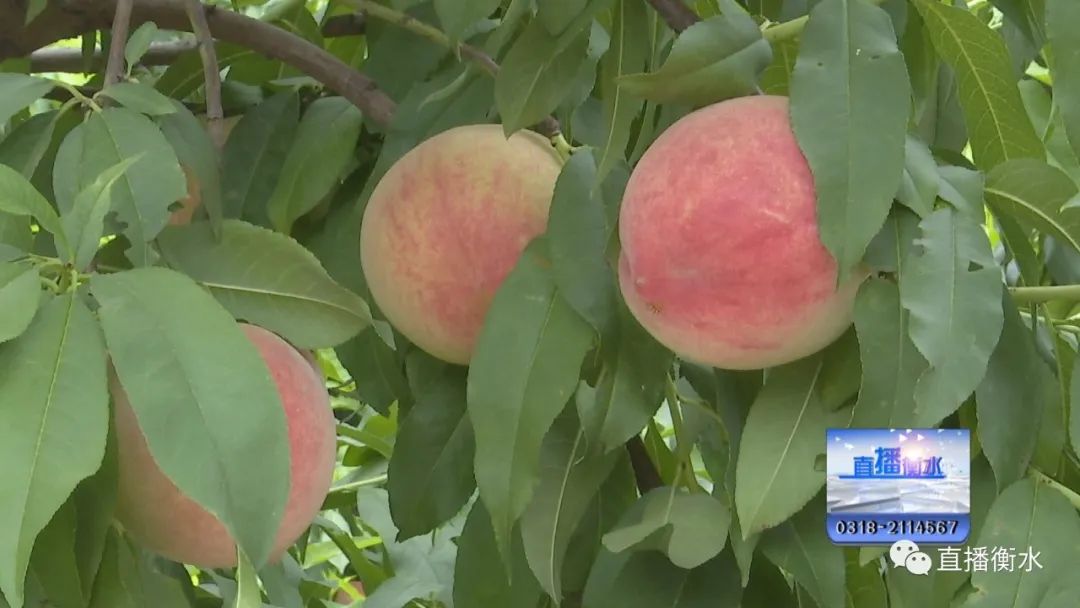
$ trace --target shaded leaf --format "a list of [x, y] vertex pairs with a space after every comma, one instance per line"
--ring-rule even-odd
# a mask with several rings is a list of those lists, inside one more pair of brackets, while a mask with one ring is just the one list
[[1045, 0], [1045, 18], [1046, 32], [1053, 54], [1053, 88], [1055, 101], [1064, 119], [1065, 129], [1075, 155], [1080, 156], [1080, 38], [1077, 34], [1075, 25], [1080, 22], [1080, 4], [1069, 0]]
[[511, 574], [508, 579], [496, 541], [489, 514], [480, 501], [476, 501], [471, 510], [458, 543], [458, 552], [454, 583], [453, 599], [455, 608], [489, 608], [495, 606], [533, 606], [543, 593], [529, 568], [519, 534], [514, 534], [512, 546], [512, 559]]
[[468, 416], [466, 400], [466, 369], [439, 361], [420, 352], [411, 355], [410, 376], [417, 385], [416, 401], [402, 421], [395, 443], [395, 449], [390, 460], [388, 489], [390, 509], [402, 540], [428, 533], [455, 515], [465, 506], [475, 489], [473, 470], [475, 447], [474, 433]]
[[815, 500], [790, 519], [774, 529], [764, 533], [759, 546], [762, 553], [779, 568], [792, 574], [798, 584], [812, 596], [819, 606], [843, 606], [845, 594], [845, 562], [843, 549], [830, 541], [822, 524], [825, 520], [824, 500]]
[[41, 287], [38, 273], [36, 269], [9, 263], [0, 263], [0, 310], [4, 311], [0, 318], [0, 343], [16, 338], [28, 328], [36, 313], [41, 299]]
[[0, 73], [0, 124], [6, 123], [13, 115], [39, 99], [55, 87], [54, 83], [39, 77], [13, 73]]
[[492, 14], [501, 5], [501, 0], [434, 0], [434, 8], [444, 31], [451, 39], [457, 39], [465, 32], [468, 27]]
[[603, 103], [603, 122], [607, 135], [597, 153], [599, 158], [596, 179], [600, 182], [616, 164], [620, 160], [624, 159], [631, 134], [631, 125], [641, 110], [643, 101], [623, 90], [618, 81], [623, 76], [644, 71], [648, 57], [648, 49], [640, 42], [648, 38], [648, 17], [645, 3], [637, 0], [617, 0], [612, 19], [611, 43], [608, 52], [603, 55], [601, 67], [600, 97]]
[[660, 68], [650, 73], [632, 74], [618, 78], [619, 87], [632, 94], [660, 103], [676, 103], [700, 106], [752, 93], [756, 90], [758, 77], [773, 59], [770, 44], [762, 38], [760, 29], [750, 16], [732, 0], [725, 0], [723, 14], [696, 23], [679, 34], [668, 57]]
[[1035, 228], [1068, 244], [1075, 250], [1080, 251], [1080, 212], [1075, 205], [1066, 204], [1078, 193], [1077, 185], [1064, 172], [1039, 160], [1021, 159], [1004, 163], [996, 167], [987, 175], [985, 189], [986, 197], [995, 213], [1014, 217], [1029, 227]]
[[541, 454], [539, 480], [532, 500], [522, 517], [520, 527], [524, 551], [529, 565], [543, 589], [553, 598], [563, 598], [562, 573], [571, 538], [590, 506], [594, 496], [611, 473], [618, 459], [619, 453], [606, 453], [594, 444], [589, 443], [580, 427], [575, 409], [569, 406], [555, 423], [544, 440]]
[[278, 231], [289, 233], [295, 221], [316, 207], [322, 199], [328, 195], [340, 180], [353, 154], [363, 121], [360, 111], [349, 101], [341, 97], [320, 98], [308, 107], [297, 129], [295, 139], [281, 169], [276, 188], [266, 205], [271, 222]]
[[114, 185], [140, 157], [124, 159], [108, 169], [79, 192], [71, 209], [61, 217], [65, 233], [71, 239], [74, 249], [73, 256], [69, 261], [78, 270], [83, 270], [90, 264], [101, 245], [101, 238], [104, 233], [106, 215], [111, 208], [113, 199], [112, 192]]
[[231, 132], [222, 154], [222, 205], [225, 218], [242, 218], [260, 225], [270, 226], [266, 206], [274, 192], [285, 160], [293, 143], [299, 118], [299, 98], [294, 91], [280, 93], [267, 99], [244, 115]]
[[699, 568], [686, 570], [673, 565], [663, 554], [656, 552], [640, 552], [628, 554], [613, 554], [603, 551], [586, 587], [583, 608], [655, 608], [661, 606], [668, 608], [735, 608], [739, 606], [742, 594], [737, 567], [730, 551], [725, 551]]
[[158, 118], [158, 124], [166, 138], [173, 147], [182, 166], [193, 176], [197, 192], [188, 194], [200, 202], [201, 207], [205, 209], [215, 232], [219, 231], [223, 215], [221, 156], [204, 125], [184, 106], [179, 102], [173, 101], [176, 112]]

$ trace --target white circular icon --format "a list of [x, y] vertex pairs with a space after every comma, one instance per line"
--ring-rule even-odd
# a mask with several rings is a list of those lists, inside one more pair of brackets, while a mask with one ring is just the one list
[[919, 551], [918, 545], [910, 540], [898, 540], [890, 548], [889, 552], [891, 560], [895, 568], [905, 566], [906, 560], [910, 555]]
[[913, 574], [918, 575], [927, 575], [932, 567], [932, 562], [930, 556], [926, 553], [917, 551], [908, 555], [905, 564], [906, 569]]

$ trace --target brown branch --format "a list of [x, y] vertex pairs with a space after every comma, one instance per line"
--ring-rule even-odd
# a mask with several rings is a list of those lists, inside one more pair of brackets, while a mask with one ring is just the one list
[[690, 8], [684, 4], [682, 0], [647, 0], [673, 31], [681, 32], [701, 20], [700, 17]]
[[[250, 49], [272, 59], [280, 60], [313, 78], [353, 103], [376, 124], [388, 126], [392, 118], [395, 104], [373, 81], [325, 50], [283, 29], [237, 13], [208, 7], [206, 13], [209, 29], [216, 39]], [[118, 0], [61, 0], [51, 5], [26, 28], [16, 29], [0, 41], [0, 59], [25, 56], [56, 41], [77, 36], [86, 31], [108, 28]], [[153, 21], [164, 30], [191, 31], [182, 0], [136, 0], [132, 17], [132, 25]], [[16, 0], [0, 0], [1, 7]]]
[[107, 86], [120, 82], [126, 68], [125, 50], [130, 28], [134, 0], [117, 0], [115, 14], [112, 24], [111, 32], [112, 36], [109, 53], [109, 57], [103, 83]]
[[634, 471], [636, 482], [639, 492], [643, 495], [652, 490], [664, 486], [663, 481], [655, 465], [651, 459], [640, 436], [634, 436], [625, 445], [630, 457], [631, 464]]
[[[96, 49], [87, 66], [81, 49], [66, 47], [50, 47], [34, 51], [31, 55], [31, 73], [52, 72], [62, 73], [67, 72], [78, 73], [102, 69], [107, 55]], [[158, 66], [171, 65], [180, 55], [198, 49], [198, 43], [193, 38], [172, 41], [152, 43], [149, 49], [138, 62], [142, 66]], [[364, 21], [361, 15], [342, 15], [328, 18], [322, 27], [323, 38], [336, 38], [364, 34]]]
[[223, 148], [225, 143], [225, 133], [224, 129], [220, 69], [213, 37], [210, 31], [203, 4], [198, 0], [184, 0], [187, 14], [197, 41], [204, 74], [207, 126], [210, 137], [219, 153]]

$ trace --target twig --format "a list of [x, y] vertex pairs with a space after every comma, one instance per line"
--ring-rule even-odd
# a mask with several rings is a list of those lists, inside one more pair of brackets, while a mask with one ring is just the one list
[[[395, 104], [372, 80], [327, 51], [290, 32], [270, 24], [227, 10], [217, 10], [206, 15], [210, 30], [216, 39], [249, 49], [269, 58], [279, 60], [320, 82], [358, 107], [373, 123], [386, 127], [392, 120]], [[58, 3], [51, 3], [34, 22], [31, 27], [16, 30], [14, 34], [0, 40], [0, 59], [26, 56], [59, 40], [74, 37], [88, 31], [108, 28], [118, 0], [81, 0], [78, 12]], [[186, 14], [183, 0], [136, 0], [131, 24], [154, 22], [161, 28], [178, 31], [190, 31], [191, 26]], [[13, 0], [0, 0], [1, 7]]]
[[663, 486], [663, 481], [655, 465], [652, 461], [640, 436], [634, 436], [625, 445], [629, 455], [639, 492], [643, 495], [652, 490]]
[[185, 6], [192, 29], [197, 41], [204, 72], [207, 128], [214, 145], [219, 152], [223, 149], [225, 142], [220, 72], [215, 45], [207, 22], [205, 9], [200, 0], [185, 0]]
[[[452, 40], [449, 36], [437, 28], [421, 21], [408, 14], [377, 3], [370, 0], [350, 0], [351, 4], [367, 15], [391, 23], [449, 49], [460, 57], [468, 60], [480, 67], [484, 72], [493, 77], [497, 75], [500, 69], [498, 63], [483, 51], [473, 46]], [[547, 137], [555, 138], [561, 134], [561, 124], [552, 116], [547, 116], [536, 128]]]
[[110, 51], [104, 79], [105, 87], [120, 82], [122, 76], [125, 69], [125, 49], [129, 33], [134, 0], [118, 0], [116, 4], [115, 15], [112, 23]]
[[689, 7], [684, 4], [682, 0], [647, 0], [673, 31], [681, 32], [699, 21], [700, 17]]

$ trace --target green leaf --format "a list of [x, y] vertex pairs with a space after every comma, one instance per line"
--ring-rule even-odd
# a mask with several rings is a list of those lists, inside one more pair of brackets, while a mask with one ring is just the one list
[[458, 40], [469, 27], [477, 22], [490, 16], [501, 5], [501, 0], [434, 0], [434, 8], [444, 31], [452, 40]]
[[225, 145], [222, 163], [222, 192], [224, 217], [242, 219], [266, 226], [270, 226], [266, 208], [274, 192], [286, 158], [293, 143], [299, 119], [299, 97], [294, 91], [280, 93], [267, 99], [250, 111], [236, 124]]
[[13, 73], [0, 73], [0, 124], [4, 124], [16, 113], [41, 98], [56, 86], [53, 82], [39, 77]]
[[526, 248], [516, 266], [499, 289], [489, 310], [469, 368], [467, 395], [469, 415], [475, 431], [477, 444], [475, 471], [480, 496], [489, 512], [502, 555], [509, 556], [511, 531], [532, 498], [543, 437], [574, 392], [581, 364], [591, 343], [592, 333], [589, 327], [562, 299], [548, 270], [547, 243], [539, 238]]
[[567, 43], [560, 43], [559, 37], [551, 35], [539, 20], [533, 20], [509, 50], [495, 79], [495, 101], [506, 135], [541, 121], [552, 112], [571, 91], [580, 67], [586, 58], [589, 37], [587, 29]]
[[360, 111], [347, 99], [340, 97], [318, 99], [308, 107], [297, 129], [296, 138], [282, 167], [277, 186], [267, 204], [270, 219], [276, 229], [289, 234], [295, 221], [316, 207], [322, 199], [328, 195], [339, 182], [353, 154], [363, 121]]
[[114, 100], [134, 111], [153, 116], [167, 115], [177, 112], [172, 100], [148, 85], [136, 82], [120, 82], [105, 87], [99, 94]]
[[0, 317], [0, 344], [20, 336], [28, 328], [36, 313], [41, 299], [41, 289], [38, 273], [36, 269], [9, 263], [0, 263], [0, 309], [4, 313]]
[[255, 569], [243, 551], [238, 551], [238, 566], [236, 572], [237, 589], [231, 608], [261, 608], [263, 604], [257, 575]]
[[455, 608], [490, 608], [496, 606], [534, 606], [542, 595], [540, 587], [529, 568], [519, 534], [514, 534], [512, 552], [512, 573], [508, 579], [496, 541], [490, 517], [482, 502], [476, 501], [470, 511], [459, 541], [454, 577], [453, 599]]
[[62, 120], [68, 121], [77, 120], [74, 113], [66, 112], [62, 113], [57, 110], [34, 115], [14, 127], [4, 139], [0, 141], [0, 164], [5, 164], [15, 169], [27, 179], [33, 179], [44, 157], [49, 149], [58, 125]]
[[548, 218], [547, 236], [552, 260], [552, 274], [560, 293], [571, 307], [601, 334], [609, 333], [615, 320], [617, 301], [614, 273], [605, 256], [616, 222], [617, 205], [606, 205], [600, 188], [596, 187], [598, 177], [596, 163], [591, 150], [586, 149], [575, 153], [564, 166], [556, 182]]
[[948, 208], [942, 208], [919, 223], [923, 235], [908, 257], [905, 274], [900, 278], [901, 303], [910, 313], [910, 336], [930, 366], [920, 377], [915, 390], [916, 416], [919, 426], [932, 427], [956, 410], [974, 390], [984, 375], [992, 352], [1000, 336], [1003, 323], [1001, 273], [995, 262], [985, 233], [978, 223]]
[[82, 575], [75, 555], [75, 541], [78, 522], [74, 502], [69, 500], [59, 509], [36, 539], [31, 555], [29, 576], [45, 581], [56, 581], [47, 585], [46, 593], [51, 602], [60, 608], [80, 608], [86, 606], [87, 600], [83, 593]]
[[[907, 428], [916, 424], [916, 407], [914, 392], [918, 380], [929, 365], [909, 336], [909, 314], [901, 304], [900, 290], [896, 283], [888, 280], [872, 277], [861, 286], [855, 301], [854, 321], [859, 343], [863, 373], [862, 383], [850, 426], [854, 428], [897, 427]], [[904, 214], [887, 222], [885, 230], [890, 231], [895, 259], [893, 269], [901, 278], [905, 273], [905, 254], [899, 249], [911, 240], [907, 233], [915, 230], [917, 219], [911, 214]]]
[[1080, 4], [1069, 0], [1046, 0], [1045, 12], [1046, 32], [1053, 55], [1053, 89], [1055, 102], [1063, 116], [1067, 135], [1075, 155], [1080, 156], [1080, 40], [1075, 27], [1080, 21]]
[[990, 171], [986, 178], [985, 192], [987, 200], [996, 214], [1004, 214], [1014, 217], [1026, 225], [1069, 244], [1075, 250], [1080, 251], [1080, 213], [1075, 206], [1067, 204], [1078, 192], [1077, 185], [1064, 172], [1041, 161], [1030, 159], [1019, 159], [1001, 164]]
[[460, 522], [445, 527], [436, 534], [413, 538], [399, 543], [394, 540], [399, 534], [391, 519], [386, 492], [380, 489], [364, 488], [357, 492], [357, 509], [364, 522], [381, 536], [393, 568], [394, 575], [378, 587], [365, 601], [363, 608], [399, 608], [408, 604], [413, 599], [432, 598], [447, 606], [452, 603], [452, 585], [454, 573], [454, 561], [457, 548], [453, 541], [461, 529]]
[[355, 383], [357, 395], [361, 402], [369, 405], [383, 415], [389, 415], [391, 404], [396, 401], [402, 404], [408, 403], [411, 397], [402, 366], [394, 349], [381, 335], [393, 335], [392, 329], [385, 321], [375, 320], [371, 329], [363, 332], [336, 348], [339, 359]]
[[937, 165], [927, 145], [909, 133], [906, 139], [905, 148], [905, 164], [899, 190], [896, 195], [897, 200], [922, 217], [929, 215], [933, 210], [939, 190], [940, 177]]
[[149, 49], [154, 39], [158, 34], [158, 26], [153, 22], [146, 22], [141, 25], [130, 35], [125, 46], [124, 53], [125, 60], [128, 67], [128, 73], [139, 62]]
[[813, 173], [821, 239], [843, 269], [854, 268], [862, 258], [868, 244], [883, 225], [901, 181], [904, 165], [905, 135], [910, 105], [910, 83], [888, 14], [864, 0], [822, 0], [811, 12], [791, 81], [791, 124]]
[[[974, 591], [961, 606], [965, 608], [1038, 608], [1043, 597], [1056, 582], [1070, 577], [1076, 555], [1080, 554], [1080, 516], [1066, 498], [1055, 489], [1029, 478], [1014, 483], [998, 496], [989, 511], [975, 546], [998, 547], [1015, 550], [1017, 567], [1010, 571], [977, 571], [972, 573], [971, 580]], [[1041, 568], [1031, 562], [1023, 563], [1020, 555], [1030, 550], [1039, 553], [1037, 559]]]
[[[1026, 325], [1011, 298], [1005, 297], [1003, 301], [1004, 327], [997, 345], [990, 359], [987, 372], [976, 390], [978, 425], [977, 430], [982, 450], [992, 466], [999, 491], [1024, 477], [1034, 452], [1044, 406], [1056, 380], [1036, 350], [1035, 337]], [[1017, 408], [1016, 403], [1024, 403], [1025, 407]]]
[[576, 401], [584, 430], [590, 442], [598, 442], [607, 450], [619, 449], [629, 439], [639, 433], [653, 417], [661, 402], [667, 377], [673, 358], [672, 352], [655, 340], [633, 317], [624, 304], [618, 306], [619, 330], [614, 342], [606, 350], [601, 373], [594, 391], [585, 386], [578, 391]]
[[772, 51], [769, 43], [762, 38], [760, 28], [747, 13], [732, 0], [724, 0], [724, 13], [692, 25], [679, 35], [663, 65], [651, 73], [631, 74], [617, 79], [619, 86], [630, 93], [662, 104], [673, 103], [701, 106], [754, 92], [760, 75], [772, 61]]
[[544, 440], [541, 453], [539, 481], [533, 499], [522, 517], [520, 528], [524, 549], [529, 565], [543, 589], [553, 598], [564, 598], [562, 574], [572, 536], [591, 506], [592, 499], [609, 476], [617, 462], [619, 454], [615, 452], [606, 453], [587, 441], [578, 421], [575, 409], [569, 406], [555, 423]]
[[223, 222], [221, 239], [217, 241], [206, 223], [167, 228], [158, 239], [162, 255], [168, 265], [183, 272], [205, 287], [236, 319], [243, 319], [277, 333], [298, 347], [308, 349], [334, 346], [351, 338], [370, 325], [371, 317], [367, 304], [358, 296], [333, 281], [314, 256], [290, 237], [236, 220]]
[[601, 182], [619, 160], [624, 160], [631, 133], [631, 125], [642, 109], [642, 100], [624, 90], [619, 84], [619, 79], [626, 75], [645, 71], [649, 54], [647, 47], [640, 42], [649, 38], [648, 13], [644, 2], [636, 0], [617, 0], [612, 19], [611, 41], [608, 52], [604, 54], [601, 63], [600, 97], [603, 103], [603, 123], [607, 132], [603, 144], [598, 151], [599, 161], [596, 179]]
[[1002, 38], [976, 16], [964, 9], [946, 5], [934, 0], [914, 0], [916, 8], [924, 19], [937, 53], [956, 71], [960, 102], [970, 135], [970, 142], [974, 161], [981, 169], [988, 170], [1005, 161], [1018, 158], [1044, 158], [1045, 151], [1026, 114], [1017, 87], [1008, 51]]
[[0, 211], [17, 216], [27, 216], [35, 218], [40, 226], [54, 235], [58, 239], [61, 251], [66, 253], [71, 251], [59, 218], [51, 205], [33, 186], [26, 178], [7, 166], [0, 164]]
[[738, 570], [730, 551], [725, 551], [699, 568], [688, 570], [673, 565], [663, 554], [656, 552], [642, 552], [615, 555], [604, 551], [594, 568], [585, 591], [583, 608], [731, 608], [739, 606], [742, 593]]
[[845, 555], [845, 575], [847, 590], [848, 602], [844, 605], [848, 608], [874, 608], [888, 606], [888, 591], [877, 563], [864, 566], [860, 565], [857, 553], [852, 552]]
[[648, 492], [624, 516], [619, 525], [603, 537], [604, 546], [610, 551], [618, 553], [628, 550], [658, 549], [664, 552], [673, 564], [681, 568], [693, 569], [716, 557], [726, 546], [731, 514], [726, 504], [707, 494], [681, 492], [675, 487], [661, 487]]
[[826, 359], [822, 353], [770, 370], [762, 389], [750, 409], [740, 443], [736, 473], [735, 502], [744, 538], [777, 525], [802, 508], [825, 484], [825, 471], [814, 469], [815, 458], [824, 451], [822, 439], [827, 428], [846, 426], [849, 410], [830, 411], [821, 396]]
[[104, 455], [108, 422], [108, 395], [106, 385], [105, 345], [93, 316], [76, 294], [55, 297], [41, 310], [27, 330], [15, 340], [0, 346], [0, 423], [0, 487], [0, 561], [0, 589], [13, 605], [22, 606], [25, 575], [34, 540], [80, 481], [96, 472]]
[[134, 163], [142, 157], [135, 157], [122, 160], [104, 172], [79, 192], [75, 199], [73, 207], [61, 217], [65, 234], [72, 239], [72, 244], [75, 249], [69, 261], [78, 270], [84, 270], [93, 259], [99, 248], [104, 231], [105, 216], [111, 208], [113, 199], [112, 194], [114, 185]]
[[[288, 494], [289, 460], [285, 418], [279, 394], [265, 362], [228, 313], [191, 279], [164, 268], [148, 268], [107, 275], [94, 275], [90, 288], [100, 305], [99, 314], [119, 382], [127, 396], [156, 463], [178, 488], [221, 521], [255, 565], [264, 563], [272, 547]], [[144, 372], [148, 369], [158, 370], [151, 376]]]
[[147, 603], [142, 591], [136, 561], [130, 547], [114, 528], [109, 528], [100, 570], [96, 575], [89, 608], [141, 608]]
[[476, 486], [473, 474], [475, 443], [474, 433], [468, 416], [466, 400], [466, 369], [439, 361], [418, 351], [411, 360], [410, 375], [417, 387], [416, 401], [401, 423], [389, 465], [388, 488], [391, 512], [399, 531], [399, 539], [403, 540], [429, 533], [461, 511], [474, 492]]
[[176, 112], [158, 118], [158, 124], [166, 138], [173, 147], [182, 166], [193, 175], [198, 189], [197, 197], [207, 214], [216, 234], [220, 234], [220, 228], [223, 215], [221, 156], [205, 127], [184, 105], [177, 101], [173, 101]]
[[792, 39], [772, 43], [773, 59], [769, 66], [761, 73], [760, 84], [763, 94], [787, 96], [789, 92], [791, 75], [797, 60], [799, 44], [798, 39]]
[[811, 595], [819, 606], [844, 606], [845, 588], [845, 562], [842, 548], [832, 543], [827, 536], [823, 524], [825, 517], [824, 500], [814, 500], [791, 519], [763, 534], [759, 547], [763, 554], [780, 569], [791, 574], [799, 585]]
[[102, 112], [93, 114], [82, 124], [70, 132], [58, 150], [53, 178], [56, 201], [61, 212], [67, 213], [74, 206], [77, 195], [108, 169], [125, 160], [140, 157], [116, 184], [112, 191], [113, 207], [119, 221], [124, 224], [123, 232], [132, 245], [125, 255], [136, 265], [147, 265], [153, 261], [153, 255], [147, 242], [155, 237], [168, 223], [170, 206], [187, 195], [186, 182], [174, 150], [157, 126], [145, 116], [122, 108], [108, 108]]

